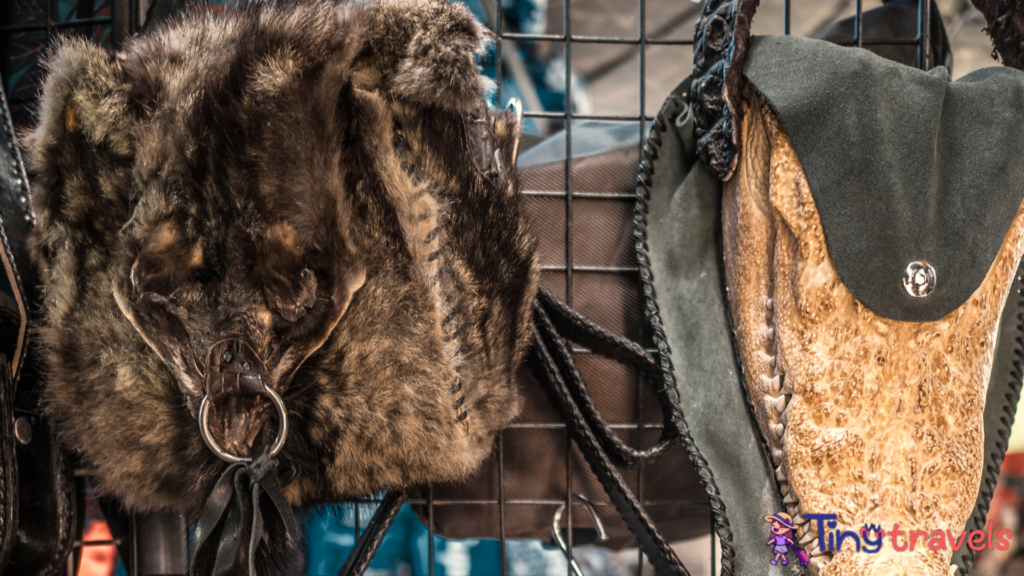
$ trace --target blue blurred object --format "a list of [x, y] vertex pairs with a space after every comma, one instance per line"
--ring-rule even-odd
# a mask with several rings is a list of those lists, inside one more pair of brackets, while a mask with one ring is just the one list
[[[342, 507], [336, 506], [311, 514], [306, 522], [307, 557], [306, 576], [335, 576], [356, 543], [354, 504]], [[366, 574], [370, 576], [396, 575], [407, 576], [429, 576], [429, 532], [410, 507], [406, 504], [400, 511], [383, 541]], [[500, 541], [491, 539], [475, 539], [457, 540], [434, 536], [434, 575], [439, 576], [494, 576], [502, 573], [500, 564], [501, 558]], [[566, 558], [559, 549], [545, 544], [538, 540], [508, 540], [506, 551], [509, 574], [529, 574], [533, 576], [565, 576], [568, 571]], [[376, 506], [363, 504], [359, 510], [362, 529], [372, 516]]]
[[[566, 108], [566, 69], [564, 57], [550, 49], [553, 43], [541, 43], [530, 41], [505, 41], [503, 45], [501, 95], [500, 107], [505, 108], [512, 97], [523, 101], [525, 110], [565, 112]], [[531, 34], [547, 33], [547, 0], [501, 0], [502, 22], [503, 32], [517, 32]], [[575, 72], [570, 71], [573, 112], [590, 113], [590, 101], [585, 84]], [[479, 20], [494, 29], [492, 14], [496, 3], [491, 0], [461, 0]], [[536, 134], [553, 134], [565, 124], [560, 120], [528, 118], [524, 122], [524, 131]], [[493, 46], [479, 61], [483, 74], [494, 81], [497, 77], [496, 52]], [[495, 93], [489, 97], [491, 107], [499, 105]]]

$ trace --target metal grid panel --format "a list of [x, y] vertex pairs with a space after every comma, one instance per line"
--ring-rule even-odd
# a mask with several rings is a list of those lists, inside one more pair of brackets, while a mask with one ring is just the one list
[[[491, 14], [495, 15], [495, 32], [506, 45], [517, 41], [561, 43], [564, 57], [565, 95], [565, 113], [528, 108], [524, 115], [529, 118], [560, 120], [566, 133], [566, 158], [572, 158], [573, 146], [572, 130], [574, 121], [592, 120], [612, 122], [636, 122], [641, 142], [645, 135], [645, 121], [654, 119], [646, 110], [648, 46], [693, 46], [693, 39], [654, 39], [671, 26], [664, 25], [649, 35], [646, 24], [648, 0], [637, 0], [638, 22], [636, 37], [573, 35], [572, 30], [573, 0], [562, 0], [562, 34], [533, 34], [506, 32], [503, 25], [501, 0], [482, 0], [493, 3]], [[639, 72], [637, 80], [639, 113], [583, 114], [572, 111], [573, 43], [635, 46]], [[8, 3], [7, 11], [0, 10], [0, 46], [7, 55], [14, 35], [43, 32], [46, 46], [59, 34], [70, 32], [94, 35], [108, 31], [115, 47], [138, 30], [140, 0], [112, 0], [112, 16], [93, 17], [91, 12], [72, 19], [60, 20], [57, 15], [58, 0], [41, 0], [44, 4], [45, 23], [11, 26], [14, 3]], [[505, 512], [509, 505], [566, 505], [568, 557], [567, 572], [572, 574], [573, 494], [572, 439], [566, 434], [565, 500], [537, 498], [506, 499], [505, 476], [505, 433], [500, 431], [497, 437], [498, 500], [442, 500], [434, 498], [432, 489], [428, 489], [427, 498], [409, 500], [409, 504], [421, 504], [427, 507], [429, 574], [434, 576], [434, 506], [473, 504], [498, 506], [502, 576], [508, 573]], [[573, 242], [587, 240], [575, 237], [573, 223], [574, 199], [599, 199], [603, 201], [632, 202], [632, 195], [597, 194], [574, 190], [571, 163], [567, 160], [564, 165], [565, 190], [560, 193], [525, 191], [526, 195], [564, 198], [565, 222], [565, 265], [544, 265], [543, 271], [564, 274], [566, 303], [573, 306], [574, 280], [586, 274], [613, 273], [637, 277], [638, 267], [591, 266], [575, 264], [573, 258]], [[930, 69], [930, 1], [918, 0], [918, 25], [916, 38], [864, 42], [863, 34], [863, 0], [856, 0], [854, 46], [885, 44], [895, 45], [916, 44], [919, 68]], [[643, 431], [661, 429], [661, 424], [643, 423], [643, 384], [636, 382], [637, 418], [632, 424], [614, 424], [613, 428], [633, 431], [639, 449]], [[510, 425], [509, 430], [566, 430], [563, 422], [517, 422]], [[127, 563], [131, 576], [138, 576], [135, 515], [130, 520], [130, 546], [132, 558]], [[791, 34], [792, 0], [784, 0], [782, 34]], [[681, 503], [644, 501], [643, 466], [637, 470], [638, 498], [648, 506]], [[75, 543], [76, 551], [85, 546], [121, 545], [120, 539], [82, 542], [79, 538]], [[711, 574], [717, 573], [717, 551], [713, 537], [710, 546]], [[500, 104], [503, 81], [502, 65], [496, 67], [497, 100]], [[360, 504], [354, 505], [355, 533], [361, 532]], [[681, 62], [677, 72], [680, 79], [688, 72], [690, 62]], [[645, 574], [643, 554], [638, 551], [638, 574]], [[503, 44], [496, 43], [496, 62], [502, 62]], [[29, 98], [12, 99], [11, 105], [33, 104]], [[76, 480], [84, 481], [89, 472], [76, 469]], [[76, 562], [67, 562], [67, 574], [74, 576]], [[612, 506], [610, 501], [597, 501], [595, 506]], [[93, 5], [89, 0], [82, 0], [78, 6]], [[589, 354], [587, 350], [577, 349], [576, 354]]]

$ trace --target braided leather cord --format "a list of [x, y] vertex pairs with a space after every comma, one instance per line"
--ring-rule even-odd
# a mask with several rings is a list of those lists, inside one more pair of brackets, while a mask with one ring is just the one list
[[[996, 429], [997, 438], [994, 451], [987, 454], [985, 459], [988, 463], [983, 471], [977, 502], [965, 528], [966, 533], [985, 527], [989, 508], [994, 493], [1005, 454], [1024, 380], [1024, 260], [1018, 268], [1011, 290], [1010, 301], [1002, 314], [1015, 317], [1015, 337], [1013, 343], [1013, 359], [1011, 365], [1000, 367], [994, 366], [990, 386], [996, 385], [996, 379], [1000, 377], [1009, 378], [1005, 382], [1009, 389], [1003, 396], [1001, 404], [1000, 426]], [[960, 558], [963, 564], [961, 574], [969, 573], [975, 559], [975, 551], [966, 545]], [[1003, 368], [1002, 374], [998, 373], [999, 368]], [[955, 553], [954, 562], [958, 559]]]
[[404, 489], [399, 491], [390, 491], [386, 493], [383, 499], [365, 530], [359, 537], [354, 548], [339, 571], [337, 576], [360, 576], [366, 571], [374, 557], [406, 498], [406, 492]]
[[636, 369], [648, 384], [655, 387], [663, 413], [665, 426], [658, 444], [645, 450], [638, 450], [627, 445], [608, 424], [600, 413], [589, 392], [572, 354], [568, 347], [556, 346], [554, 359], [565, 376], [564, 380], [583, 416], [610, 459], [617, 466], [629, 468], [658, 456], [679, 438], [680, 432], [673, 417], [672, 400], [667, 391], [672, 388], [664, 386], [663, 374], [655, 360], [639, 346], [602, 328], [561, 302], [548, 290], [542, 286], [537, 297], [538, 302], [543, 306], [558, 333], [570, 341], [581, 343], [595, 352]]
[[555, 348], [562, 354], [570, 353], [566, 342], [557, 331], [539, 301], [534, 302], [534, 344], [531, 349], [530, 368], [541, 383], [545, 384], [544, 389], [556, 410], [566, 424], [573, 439], [609, 497], [659, 576], [689, 576], [687, 570], [671, 547], [660, 534], [638, 500], [628, 488], [622, 476], [602, 449], [600, 444], [577, 405], [562, 376], [549, 348]]
[[645, 145], [637, 179], [636, 200], [634, 211], [634, 244], [642, 287], [644, 315], [658, 353], [666, 395], [671, 399], [672, 419], [679, 429], [681, 441], [691, 462], [696, 470], [708, 496], [716, 531], [721, 547], [721, 576], [732, 576], [734, 569], [733, 561], [735, 556], [732, 533], [726, 512], [726, 507], [707, 462], [690, 436], [681, 407], [681, 400], [675, 380], [669, 344], [665, 336], [656, 297], [647, 242], [647, 217], [654, 173], [653, 161], [657, 159], [663, 136], [674, 119], [687, 104], [678, 95], [672, 95], [663, 106], [654, 122]]

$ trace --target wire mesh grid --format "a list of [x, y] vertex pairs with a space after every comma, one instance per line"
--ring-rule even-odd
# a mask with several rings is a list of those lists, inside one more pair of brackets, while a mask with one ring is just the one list
[[[502, 94], [506, 76], [517, 69], [507, 56], [516, 50], [516, 43], [543, 43], [560, 46], [564, 78], [564, 111], [541, 110], [527, 97], [524, 116], [562, 126], [565, 132], [565, 159], [573, 158], [573, 123], [584, 121], [635, 123], [639, 141], [646, 137], [646, 122], [654, 118], [648, 103], [648, 48], [658, 46], [693, 46], [693, 38], [663, 38], [668, 32], [699, 17], [700, 5], [694, 3], [649, 31], [648, 9], [656, 0], [635, 0], [636, 33], [626, 36], [573, 34], [573, 4], [579, 5], [587, 0], [565, 0], [561, 2], [561, 33], [525, 33], [505, 30], [501, 0], [483, 0], [491, 27], [500, 39], [494, 46], [495, 76], [498, 103], [504, 102]], [[527, 506], [553, 507], [566, 506], [567, 573], [572, 573], [574, 523], [578, 524], [578, 506], [574, 506], [574, 486], [573, 445], [563, 421], [524, 421], [520, 419], [498, 434], [494, 454], [497, 470], [497, 499], [471, 499], [435, 498], [433, 487], [426, 488], [425, 497], [409, 499], [410, 504], [421, 507], [428, 532], [428, 568], [430, 576], [435, 574], [435, 510], [443, 506], [489, 506], [497, 508], [501, 576], [509, 574], [506, 516], [510, 507]], [[41, 53], [58, 34], [79, 33], [117, 46], [136, 32], [147, 0], [104, 0], [97, 11], [95, 0], [79, 0], [68, 10], [69, 0], [17, 0], [0, 6], [0, 71], [8, 88], [12, 83], [11, 61]], [[637, 265], [594, 265], [575, 261], [573, 247], [590, 240], [577, 234], [576, 214], [580, 201], [624, 203], [632, 211], [632, 194], [596, 193], [576, 187], [572, 161], [564, 161], [564, 191], [523, 189], [524, 196], [560, 200], [564, 211], [564, 258], [542, 259], [542, 282], [549, 282], [572, 307], [586, 278], [607, 273], [629, 279], [639, 287]], [[565, 445], [565, 489], [562, 498], [508, 496], [506, 484], [506, 445], [510, 436], [528, 430], [561, 432]], [[635, 101], [599, 114], [573, 111], [574, 45], [626, 46], [631, 47], [593, 69], [596, 75], [633, 60], [638, 66]], [[863, 32], [863, 0], [855, 0], [853, 45], [917, 45], [917, 67], [929, 69], [931, 2], [918, 0], [917, 37], [866, 41]], [[638, 380], [622, 384], [635, 386], [636, 415], [632, 422], [612, 423], [612, 429], [631, 434], [637, 448], [641, 448], [645, 431], [659, 432], [663, 425], [644, 420], [644, 384]], [[644, 467], [635, 470], [637, 498], [648, 508], [669, 505], [706, 505], [706, 501], [692, 500], [668, 501], [645, 500]], [[125, 564], [131, 576], [138, 576], [138, 555], [147, 553], [137, 547], [137, 518], [130, 514], [128, 544], [131, 556]], [[79, 550], [84, 546], [122, 546], [122, 539], [82, 541], [81, 536], [75, 541], [76, 556], [65, 565], [69, 576], [75, 575]], [[15, 24], [18, 9], [42, 4], [42, 22]], [[782, 34], [790, 34], [794, 0], [782, 0]], [[14, 94], [9, 99], [12, 110], [33, 105], [32, 95]], [[710, 574], [717, 573], [717, 552], [714, 538], [709, 539]], [[357, 536], [365, 525], [358, 503], [352, 508]], [[679, 80], [687, 74], [690, 61], [677, 61], [674, 73]], [[636, 573], [653, 573], [638, 549]], [[75, 473], [77, 484], [83, 485], [89, 471], [78, 469]], [[636, 340], [644, 342], [643, 326], [637, 326]], [[607, 499], [592, 502], [597, 507], [612, 507]], [[591, 352], [578, 348], [573, 351], [581, 359]], [[631, 247], [633, 241], [628, 235], [620, 240]], [[707, 531], [714, 533], [708, 513]], [[371, 504], [378, 500], [370, 498], [358, 502]], [[643, 318], [638, 301], [637, 318]], [[648, 352], [658, 353], [647, 343]], [[28, 111], [21, 109], [23, 121]]]

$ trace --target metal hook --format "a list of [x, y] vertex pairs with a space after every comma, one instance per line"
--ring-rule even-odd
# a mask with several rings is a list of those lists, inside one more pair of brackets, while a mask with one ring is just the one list
[[[573, 499], [585, 506], [593, 524], [597, 532], [597, 540], [602, 541], [608, 539], [606, 531], [592, 504], [587, 497], [579, 493], [573, 493]], [[562, 502], [556, 509], [553, 515], [551, 528], [553, 539], [566, 556], [567, 560], [569, 557], [568, 548], [566, 542], [562, 539], [559, 528], [560, 523], [566, 504]], [[577, 563], [575, 559], [569, 559], [575, 576], [584, 576], [580, 567]]]
[[515, 137], [515, 141], [512, 154], [512, 165], [515, 166], [517, 161], [518, 149], [522, 131], [523, 115], [523, 107], [521, 101], [516, 98], [511, 98], [506, 109], [510, 109], [514, 112], [516, 119], [516, 127], [517, 133]]

